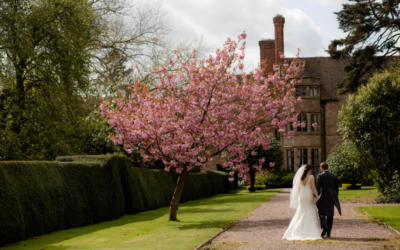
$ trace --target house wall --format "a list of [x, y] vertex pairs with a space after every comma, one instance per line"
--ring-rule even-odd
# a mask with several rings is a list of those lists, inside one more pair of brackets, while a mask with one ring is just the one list
[[[320, 162], [325, 160], [330, 151], [338, 144], [342, 142], [342, 137], [337, 130], [338, 114], [339, 109], [345, 98], [342, 96], [338, 95], [338, 86], [344, 78], [344, 71], [345, 61], [339, 61], [326, 57], [316, 57], [314, 58], [299, 58], [306, 61], [306, 67], [303, 82], [295, 86], [298, 88], [307, 88], [307, 94], [302, 96], [303, 102], [296, 105], [296, 112], [307, 114], [308, 127], [307, 132], [298, 132], [296, 128], [293, 138], [290, 141], [287, 137], [281, 136], [280, 139], [284, 157], [284, 164], [283, 169], [289, 169], [288, 162], [293, 160], [287, 156], [293, 154], [294, 160], [294, 166], [291, 166], [290, 170], [296, 170], [299, 166], [301, 162], [299, 156], [307, 151], [307, 160], [309, 164], [314, 155], [313, 162], [316, 167]], [[275, 33], [275, 39], [263, 40], [259, 42], [261, 65], [264, 65], [264, 70], [267, 74], [272, 72], [272, 67], [271, 62], [279, 63], [279, 56], [284, 50], [284, 34], [283, 29], [285, 21], [284, 17], [278, 15], [273, 18]], [[311, 114], [318, 114], [318, 131], [311, 131]], [[309, 88], [318, 88], [318, 96], [310, 97]], [[268, 62], [271, 64], [263, 64], [263, 60]], [[275, 50], [273, 54], [272, 48]], [[274, 41], [275, 46], [272, 45]]]

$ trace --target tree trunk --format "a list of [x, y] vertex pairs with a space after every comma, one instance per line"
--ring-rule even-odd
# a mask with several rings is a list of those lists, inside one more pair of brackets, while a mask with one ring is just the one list
[[25, 98], [24, 79], [24, 75], [23, 77], [25, 65], [26, 64], [22, 63], [15, 66], [16, 78], [16, 96], [15, 101], [18, 108], [17, 110], [12, 110], [13, 122], [13, 129], [16, 134], [19, 134], [21, 130], [23, 123], [23, 115], [25, 107]]
[[172, 221], [178, 221], [177, 217], [177, 213], [180, 200], [182, 196], [183, 189], [185, 180], [187, 179], [188, 173], [185, 167], [184, 167], [182, 172], [179, 176], [178, 178], [176, 187], [170, 203], [170, 215], [169, 220]]
[[255, 176], [256, 172], [254, 168], [252, 166], [250, 169], [250, 186], [249, 191], [251, 192], [255, 192]]

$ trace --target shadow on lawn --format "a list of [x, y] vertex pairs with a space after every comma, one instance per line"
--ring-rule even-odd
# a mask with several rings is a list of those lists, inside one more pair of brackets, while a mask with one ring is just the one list
[[[16, 249], [64, 249], [71, 248], [55, 244], [74, 238], [109, 228], [122, 226], [128, 224], [145, 221], [153, 220], [163, 216], [167, 217], [169, 209], [168, 206], [156, 209], [142, 212], [135, 214], [125, 215], [117, 219], [112, 220], [76, 228], [65, 229], [45, 235], [38, 236], [22, 241], [3, 246], [6, 250], [7, 248]], [[223, 194], [211, 197], [212, 199], [207, 198], [203, 199], [189, 201], [181, 204], [181, 208], [178, 213], [193, 213], [224, 212], [229, 211], [232, 209], [224, 208], [217, 209], [202, 208], [198, 208], [198, 206], [206, 206], [214, 204], [234, 203], [253, 202], [258, 199], [266, 199], [266, 197], [272, 197], [276, 192], [276, 190], [264, 190], [260, 192], [253, 193], [243, 192], [243, 194], [238, 194], [239, 190], [235, 190], [227, 194]], [[219, 228], [223, 227], [227, 227], [235, 222], [232, 220], [220, 220], [216, 221], [205, 221], [193, 224], [188, 224], [178, 227], [181, 229], [206, 228], [211, 228], [215, 227]], [[253, 197], [255, 196], [259, 196], [259, 198]]]
[[201, 213], [218, 212], [228, 212], [233, 210], [230, 208], [218, 209], [220, 208], [215, 209], [205, 208], [190, 208], [182, 207], [184, 208], [180, 209], [178, 213], [180, 214], [191, 213]]
[[[117, 227], [132, 223], [153, 220], [165, 215], [169, 212], [167, 207], [157, 209], [143, 212], [136, 214], [131, 214], [125, 215], [121, 217], [110, 221], [106, 221], [95, 224], [74, 228], [65, 229], [47, 234], [42, 235], [29, 238], [25, 240], [13, 243], [8, 244], [0, 247], [6, 249], [11, 248], [9, 249], [67, 249], [66, 247], [53, 245], [70, 239], [88, 234], [108, 228]], [[40, 248], [35, 247], [40, 246]], [[41, 243], [43, 240], [43, 244]]]
[[226, 219], [228, 220], [220, 220], [204, 221], [196, 223], [184, 224], [182, 224], [181, 226], [177, 227], [182, 230], [199, 229], [217, 228], [221, 228], [225, 229], [237, 221], [235, 220], [230, 220]]

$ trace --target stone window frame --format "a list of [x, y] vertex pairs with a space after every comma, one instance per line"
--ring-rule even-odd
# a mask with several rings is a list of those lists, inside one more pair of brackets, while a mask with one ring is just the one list
[[[304, 97], [308, 97], [308, 87], [306, 86], [296, 86], [296, 89], [295, 94], [297, 98], [299, 96]], [[302, 91], [300, 94], [299, 91], [301, 88], [302, 90]], [[304, 89], [304, 93], [303, 91]]]
[[[294, 171], [295, 169], [295, 161], [296, 157], [295, 152], [295, 148], [287, 148], [285, 149], [286, 161], [286, 169], [289, 171]], [[289, 164], [289, 156], [290, 158], [290, 160], [292, 164]], [[290, 155], [289, 154], [290, 152]]]
[[304, 164], [307, 164], [309, 161], [308, 152], [309, 154], [309, 147], [296, 147], [297, 164], [299, 167]]
[[[320, 88], [319, 86], [311, 85], [298, 85], [300, 86], [296, 86], [296, 90], [295, 93], [296, 97], [300, 96], [307, 99], [309, 98], [311, 99], [320, 97]], [[301, 88], [301, 92], [300, 94], [300, 90]], [[312, 89], [314, 90], [316, 91], [312, 91]]]
[[[318, 133], [320, 132], [320, 128], [321, 120], [320, 122], [321, 117], [321, 113], [319, 112], [300, 112], [299, 115], [300, 119], [298, 118], [297, 122], [300, 123], [304, 121], [306, 122], [306, 126], [305, 128], [297, 127], [298, 128], [294, 130], [293, 126], [289, 123], [286, 126], [286, 131], [290, 131], [293, 130], [297, 133], [295, 134], [313, 134]], [[317, 121], [318, 127], [316, 128], [312, 127], [312, 115], [317, 115]], [[305, 120], [303, 119], [304, 117], [305, 119]]]
[[[318, 98], [320, 95], [319, 87], [317, 86], [309, 86], [308, 89], [308, 97], [313, 98]], [[315, 90], [315, 91], [311, 91], [313, 90], [311, 89]], [[314, 92], [315, 92], [315, 96], [314, 93]]]
[[[297, 127], [296, 132], [297, 133], [305, 133], [309, 132], [308, 125], [309, 127], [308, 117], [308, 113], [306, 112], [302, 112], [300, 113], [299, 113], [297, 122], [300, 122], [300, 126]], [[306, 126], [303, 128], [302, 129], [301, 124], [304, 120], [306, 122]], [[305, 120], [303, 119], [305, 116]], [[299, 118], [300, 116], [300, 120]]]
[[[301, 146], [295, 147], [297, 146], [294, 147], [285, 147], [284, 151], [285, 157], [285, 164], [284, 168], [288, 171], [295, 171], [303, 164], [310, 164], [316, 172], [321, 161], [321, 147], [319, 146], [307, 146], [303, 147]], [[289, 157], [293, 160], [293, 164], [289, 164]], [[300, 161], [300, 160], [301, 155], [303, 159]], [[293, 153], [291, 154], [293, 155], [289, 155], [289, 152]], [[317, 152], [316, 156], [315, 157], [314, 153]], [[306, 159], [304, 159], [305, 155]], [[318, 160], [315, 162], [313, 161]], [[306, 160], [306, 162], [303, 161]]]
[[[309, 119], [308, 117], [309, 123], [308, 123], [310, 127], [310, 128], [309, 132], [314, 133], [316, 133], [320, 131], [320, 123], [321, 125], [320, 117], [321, 117], [320, 113], [316, 112], [310, 112], [309, 114], [308, 112]], [[316, 121], [312, 121], [314, 120], [312, 119], [313, 115], [316, 115], [317, 117]], [[318, 126], [315, 128], [311, 125], [315, 122], [316, 122]]]
[[[310, 164], [311, 164], [313, 168], [318, 168], [320, 161], [320, 148], [318, 147], [311, 147], [310, 150], [310, 160], [311, 160]], [[316, 158], [317, 162], [315, 164], [314, 160], [315, 162], [315, 155], [313, 155], [313, 152], [316, 152], [317, 153]]]

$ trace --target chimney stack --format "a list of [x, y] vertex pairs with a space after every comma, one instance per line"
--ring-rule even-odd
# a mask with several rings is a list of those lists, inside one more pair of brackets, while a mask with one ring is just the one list
[[278, 64], [280, 61], [280, 55], [284, 53], [284, 34], [283, 27], [284, 29], [285, 18], [281, 15], [276, 15], [273, 19], [274, 26], [275, 30], [275, 39], [268, 39], [259, 41], [260, 51], [260, 59], [261, 67], [263, 68], [264, 72], [268, 74], [273, 72], [273, 64]]
[[285, 18], [281, 15], [276, 15], [273, 19], [273, 21], [275, 29], [275, 62], [273, 63], [279, 63], [280, 61], [280, 55], [283, 54], [284, 54], [284, 34], [283, 30], [285, 21]]
[[263, 40], [259, 41], [260, 53], [260, 57], [261, 67], [268, 73], [273, 72], [273, 65], [275, 62], [275, 41], [271, 39], [266, 39], [268, 40]]

